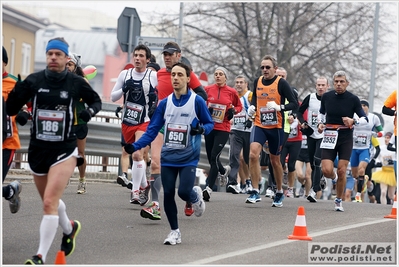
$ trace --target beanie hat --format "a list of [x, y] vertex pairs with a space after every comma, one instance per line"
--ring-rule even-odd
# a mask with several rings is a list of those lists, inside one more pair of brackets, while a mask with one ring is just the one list
[[361, 102], [361, 104], [366, 106], [369, 107], [369, 102], [367, 100], [363, 99], [359, 102]]
[[161, 70], [160, 69], [160, 68], [159, 64], [158, 64], [154, 62], [151, 62], [147, 64], [147, 68], [151, 67], [155, 69], [157, 71]]
[[8, 57], [6, 49], [5, 49], [3, 45], [3, 48], [2, 59], [5, 64], [8, 64]]
[[69, 53], [69, 61], [73, 62], [76, 66], [77, 67], [81, 67], [82, 63], [81, 65], [81, 55], [79, 55], [75, 53]]
[[223, 67], [218, 67], [214, 70], [216, 71], [219, 70], [223, 72], [227, 80], [228, 77], [227, 72], [227, 70]]

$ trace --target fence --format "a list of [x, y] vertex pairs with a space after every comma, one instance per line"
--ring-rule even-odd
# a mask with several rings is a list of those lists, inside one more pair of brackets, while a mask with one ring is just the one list
[[[105, 172], [120, 173], [120, 166], [119, 166], [121, 151], [121, 129], [120, 120], [115, 115], [115, 110], [118, 105], [109, 103], [103, 103], [103, 108], [88, 124], [88, 134], [86, 142], [86, 147], [85, 151], [87, 164], [86, 171], [89, 172]], [[27, 169], [27, 156], [30, 134], [30, 129], [31, 123], [30, 121], [24, 126], [19, 126], [19, 134], [21, 142], [21, 149], [16, 152], [14, 160], [14, 168], [19, 169], [23, 168]], [[205, 169], [209, 169], [209, 165], [206, 154], [204, 138], [202, 136], [202, 142], [200, 160], [197, 168]], [[225, 165], [229, 163], [229, 144], [226, 145], [220, 157], [221, 162]]]

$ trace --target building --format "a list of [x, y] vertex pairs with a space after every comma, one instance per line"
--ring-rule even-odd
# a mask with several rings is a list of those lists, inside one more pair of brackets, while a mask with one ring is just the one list
[[7, 51], [9, 60], [7, 68], [8, 72], [14, 75], [20, 74], [22, 78], [24, 78], [34, 71], [36, 44], [36, 33], [38, 30], [46, 27], [47, 23], [39, 19], [17, 10], [6, 5], [2, 5], [2, 44]]

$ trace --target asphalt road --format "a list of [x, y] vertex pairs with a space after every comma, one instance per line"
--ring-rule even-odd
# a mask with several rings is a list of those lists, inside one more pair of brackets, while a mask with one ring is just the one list
[[[170, 230], [166, 215], [162, 212], [162, 220], [156, 222], [140, 217], [140, 206], [129, 203], [130, 191], [114, 183], [88, 183], [88, 192], [84, 195], [76, 195], [77, 182], [68, 186], [62, 198], [66, 204], [69, 217], [81, 221], [82, 229], [77, 238], [77, 248], [66, 260], [68, 265], [250, 265], [274, 265], [287, 264], [291, 265], [316, 264], [308, 262], [308, 245], [323, 242], [332, 242], [338, 244], [345, 242], [359, 243], [394, 242], [397, 251], [397, 220], [383, 218], [392, 212], [392, 206], [363, 203], [344, 203], [345, 213], [334, 212], [332, 200], [321, 200], [316, 203], [310, 203], [305, 199], [285, 199], [283, 208], [271, 208], [271, 200], [262, 196], [262, 201], [256, 204], [245, 204], [246, 195], [235, 195], [223, 192], [214, 192], [202, 217], [186, 217], [183, 212], [184, 204], [178, 197], [179, 217], [179, 225], [182, 235], [182, 243], [175, 246], [165, 246], [163, 242]], [[2, 265], [20, 265], [37, 252], [39, 241], [39, 227], [42, 217], [41, 201], [33, 183], [25, 181], [21, 195], [22, 203], [20, 211], [14, 215], [9, 212], [8, 201], [3, 199], [2, 222]], [[307, 232], [314, 240], [306, 241], [291, 240], [286, 237], [293, 233], [299, 205], [305, 207]], [[61, 243], [62, 232], [60, 227], [47, 257], [46, 264], [53, 264]]]

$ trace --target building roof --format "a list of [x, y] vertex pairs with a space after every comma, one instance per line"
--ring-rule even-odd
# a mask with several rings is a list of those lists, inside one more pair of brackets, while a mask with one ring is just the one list
[[30, 15], [30, 14], [25, 13], [11, 7], [5, 4], [2, 7], [2, 14], [3, 22], [7, 22], [12, 24], [17, 25], [22, 28], [32, 32], [36, 32], [38, 29], [43, 28], [47, 26], [46, 22]]
[[89, 31], [85, 30], [61, 29], [42, 29], [36, 32], [36, 51], [40, 51], [35, 54], [35, 63], [46, 62], [45, 53], [45, 49], [49, 40], [56, 37], [62, 37], [69, 43], [69, 51], [82, 55], [82, 66], [90, 65], [94, 65], [97, 67], [104, 66], [105, 55], [111, 55], [115, 54], [116, 48], [119, 46], [116, 35], [116, 29], [111, 29], [97, 29]]

